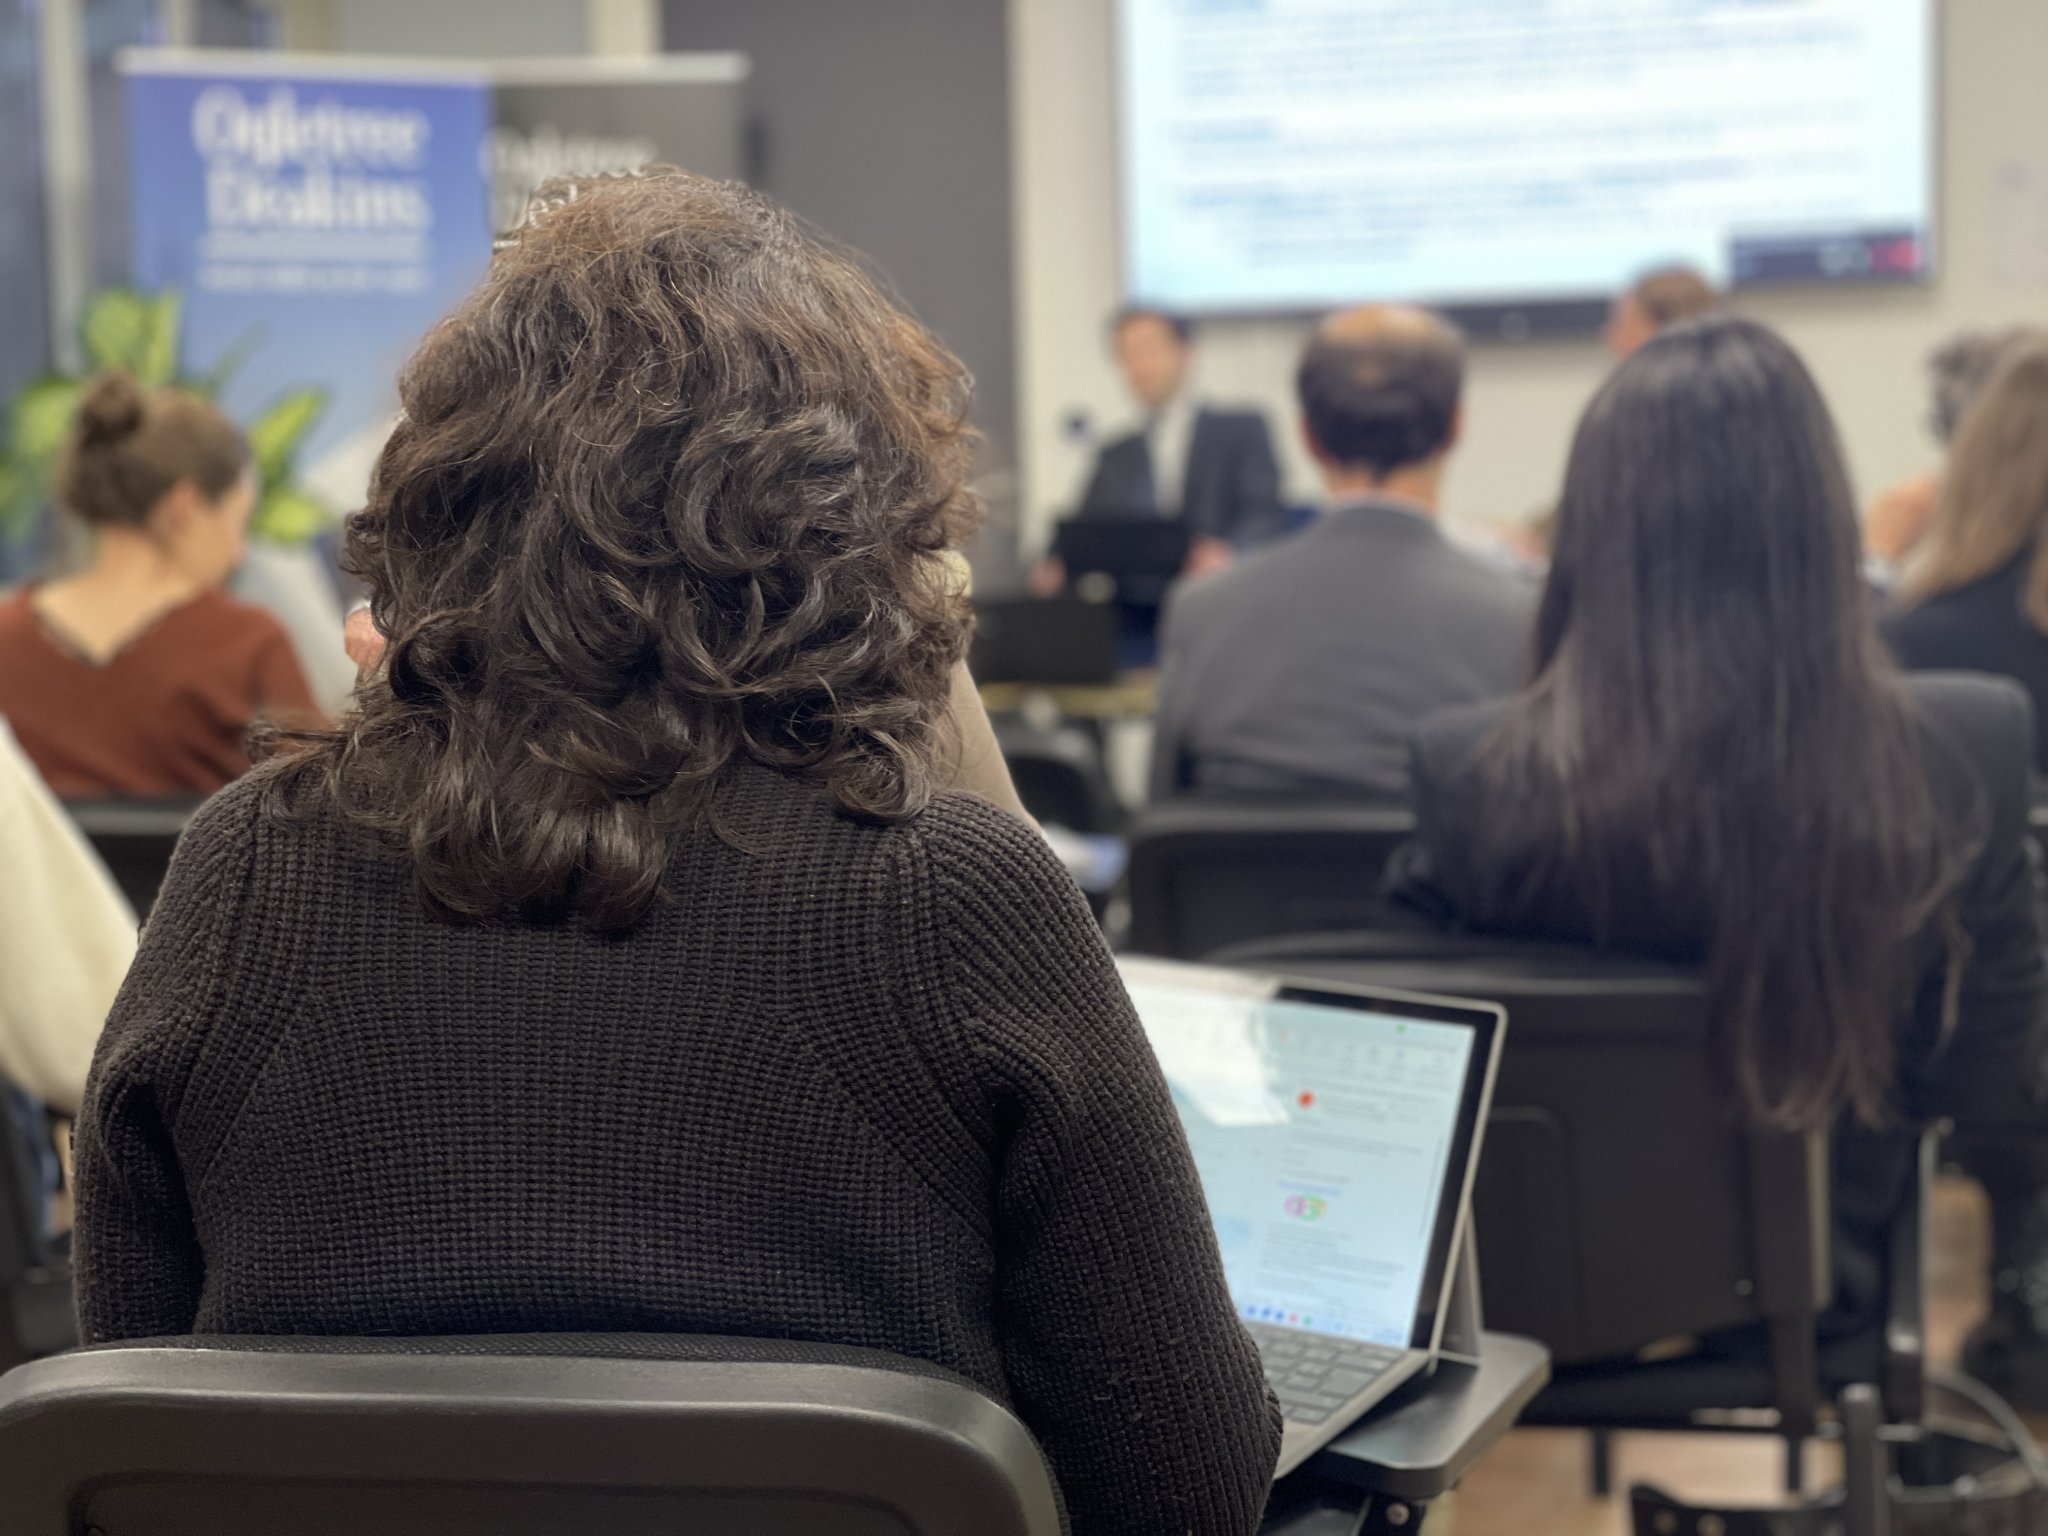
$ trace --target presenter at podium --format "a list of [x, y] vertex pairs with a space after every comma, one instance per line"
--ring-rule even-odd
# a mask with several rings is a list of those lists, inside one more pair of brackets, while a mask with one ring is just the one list
[[[1184, 521], [1192, 537], [1184, 575], [1200, 574], [1230, 565], [1236, 544], [1280, 531], [1279, 472], [1265, 419], [1256, 411], [1219, 409], [1199, 402], [1188, 384], [1193, 351], [1190, 322], [1176, 314], [1147, 306], [1120, 310], [1111, 327], [1117, 366], [1144, 416], [1139, 429], [1108, 441], [1100, 450], [1076, 515], [1083, 518], [1156, 516]], [[1035, 573], [1033, 586], [1043, 594], [1059, 590], [1066, 574], [1056, 561], [1047, 561]]]

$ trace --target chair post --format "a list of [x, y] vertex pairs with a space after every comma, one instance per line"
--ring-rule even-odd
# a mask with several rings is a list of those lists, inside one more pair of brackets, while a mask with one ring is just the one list
[[1845, 1452], [1844, 1536], [1890, 1536], [1891, 1520], [1888, 1465], [1885, 1447], [1880, 1433], [1881, 1409], [1878, 1391], [1869, 1384], [1854, 1384], [1845, 1389], [1840, 1400]]

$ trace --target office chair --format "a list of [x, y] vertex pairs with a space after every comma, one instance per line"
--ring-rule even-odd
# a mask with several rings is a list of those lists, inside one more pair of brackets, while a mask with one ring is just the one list
[[[1731, 1111], [1710, 1032], [1703, 985], [1691, 971], [1567, 948], [1440, 933], [1424, 939], [1384, 932], [1280, 937], [1225, 950], [1218, 962], [1334, 980], [1480, 998], [1505, 1005], [1510, 1023], [1472, 1207], [1488, 1325], [1537, 1338], [1554, 1353], [1554, 1379], [1523, 1420], [1593, 1430], [1595, 1491], [1609, 1491], [1608, 1433], [1617, 1429], [1765, 1428], [1785, 1441], [1787, 1489], [1800, 1487], [1804, 1442], [1818, 1427], [1821, 1407], [1848, 1384], [1875, 1380], [1889, 1425], [1918, 1425], [1923, 1403], [1921, 1239], [1934, 1139], [1904, 1133], [1896, 1152], [1913, 1166], [1911, 1185], [1887, 1235], [1886, 1318], [1879, 1334], [1819, 1343], [1815, 1324], [1833, 1297], [1828, 1140], [1747, 1129]], [[1641, 1352], [1681, 1338], [1725, 1342], [1650, 1363]]]
[[146, 918], [162, 882], [179, 835], [201, 802], [199, 797], [134, 800], [66, 800], [65, 809], [103, 861], [139, 919]]
[[42, 1104], [1, 1081], [8, 1104], [0, 1107], [0, 1219], [0, 1370], [77, 1345], [70, 1264], [47, 1234], [43, 1175], [29, 1138], [40, 1136], [48, 1146], [49, 1119]]
[[88, 1350], [18, 1368], [0, 1381], [0, 1501], [11, 1536], [318, 1536], [375, 1531], [381, 1536], [673, 1536], [958, 1536], [1058, 1536], [1059, 1501], [1039, 1449], [1019, 1421], [973, 1386], [938, 1367], [872, 1351], [812, 1343], [683, 1335], [536, 1335], [429, 1339], [175, 1338]]
[[1414, 831], [1413, 813], [1403, 807], [1353, 803], [1272, 804], [1219, 798], [1190, 797], [1154, 804], [1139, 815], [1132, 828], [1129, 879], [1131, 926], [1128, 948], [1138, 953], [1197, 960], [1229, 945], [1280, 934], [1374, 926], [1384, 918], [1378, 892], [1387, 862]]
[[1022, 803], [1036, 820], [1086, 835], [1114, 835], [1122, 829], [1125, 817], [1108, 777], [1100, 744], [1089, 732], [1070, 726], [1039, 727], [1007, 715], [992, 720], [993, 730]]

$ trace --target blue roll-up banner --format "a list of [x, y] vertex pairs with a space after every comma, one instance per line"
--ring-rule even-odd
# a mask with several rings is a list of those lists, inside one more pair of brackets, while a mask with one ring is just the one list
[[181, 372], [194, 379], [226, 371], [220, 398], [231, 414], [246, 422], [295, 389], [318, 389], [325, 401], [298, 451], [298, 478], [309, 490], [346, 510], [358, 501], [394, 411], [396, 372], [428, 328], [475, 284], [488, 262], [492, 236], [488, 192], [478, 173], [491, 127], [491, 88], [484, 73], [374, 73], [252, 55], [246, 67], [208, 56], [136, 54], [125, 61], [133, 281], [141, 289], [182, 295]]
[[740, 173], [746, 60], [736, 55], [680, 55], [642, 61], [550, 60], [422, 66], [406, 60], [139, 49], [121, 57], [128, 125], [131, 281], [147, 301], [114, 313], [180, 318], [176, 371], [184, 382], [213, 392], [232, 417], [250, 427], [266, 488], [239, 588], [277, 613], [291, 630], [322, 701], [338, 708], [355, 676], [340, 647], [334, 588], [306, 534], [360, 505], [397, 408], [396, 375], [423, 335], [473, 287], [488, 266], [496, 216], [509, 226], [540, 176], [618, 172], [658, 158], [721, 177]]

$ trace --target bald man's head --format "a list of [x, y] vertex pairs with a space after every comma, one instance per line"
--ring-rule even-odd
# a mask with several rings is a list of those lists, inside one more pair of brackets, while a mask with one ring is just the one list
[[1334, 313], [1321, 323], [1303, 355], [1297, 374], [1298, 393], [1308, 430], [1321, 456], [1333, 466], [1368, 473], [1375, 482], [1444, 453], [1454, 436], [1464, 370], [1463, 343], [1457, 331], [1441, 318], [1423, 310], [1391, 306], [1368, 306]]

